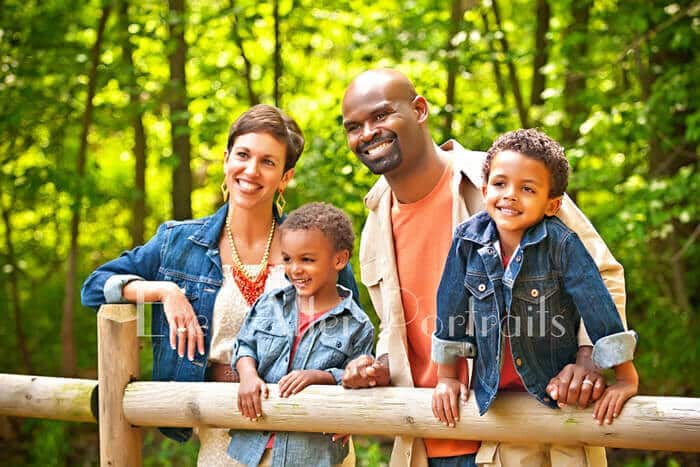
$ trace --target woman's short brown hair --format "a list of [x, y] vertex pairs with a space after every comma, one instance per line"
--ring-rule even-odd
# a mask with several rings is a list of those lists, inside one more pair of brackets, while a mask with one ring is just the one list
[[286, 145], [285, 172], [295, 166], [304, 148], [305, 140], [302, 132], [297, 123], [280, 109], [274, 106], [263, 104], [259, 104], [252, 107], [238, 117], [230, 127], [226, 151], [230, 152], [237, 137], [251, 133], [267, 133]]

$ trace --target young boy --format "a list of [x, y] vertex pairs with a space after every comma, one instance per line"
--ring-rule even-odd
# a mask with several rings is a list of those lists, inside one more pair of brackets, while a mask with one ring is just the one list
[[[266, 383], [277, 383], [281, 397], [288, 397], [313, 384], [340, 384], [344, 367], [351, 360], [361, 355], [373, 353], [373, 327], [367, 316], [353, 300], [350, 291], [336, 284], [338, 274], [346, 265], [352, 252], [354, 236], [350, 221], [343, 212], [326, 203], [310, 203], [292, 212], [281, 226], [281, 246], [286, 275], [292, 285], [261, 296], [247, 315], [234, 345], [232, 367], [239, 373], [238, 410], [253, 421], [262, 416], [261, 393], [266, 399], [269, 393]], [[229, 456], [246, 465], [258, 465], [268, 447], [271, 465], [332, 465], [342, 463], [348, 452], [348, 444], [331, 441], [331, 436], [318, 433], [279, 432], [271, 435], [265, 432], [233, 431], [228, 450]]]
[[466, 399], [467, 389], [455, 378], [457, 357], [474, 357], [474, 391], [481, 415], [486, 412], [500, 390], [525, 390], [550, 408], [558, 405], [544, 392], [548, 383], [566, 364], [575, 362], [578, 326], [581, 319], [594, 343], [593, 361], [600, 368], [615, 368], [616, 380], [595, 404], [594, 417], [600, 423], [617, 417], [624, 403], [637, 392], [638, 377], [632, 361], [636, 338], [633, 331], [626, 331], [594, 262], [577, 236], [554, 216], [559, 208], [568, 180], [569, 167], [561, 146], [541, 132], [530, 129], [506, 133], [497, 139], [489, 150], [484, 164], [482, 190], [487, 210], [475, 215], [456, 229], [438, 292], [436, 332], [433, 336], [432, 358], [438, 365], [438, 382], [433, 397], [433, 413], [446, 425], [453, 426], [458, 417], [459, 393]]

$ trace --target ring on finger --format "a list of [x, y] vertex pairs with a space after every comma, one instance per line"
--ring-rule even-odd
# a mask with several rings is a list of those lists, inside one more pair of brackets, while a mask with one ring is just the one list
[[584, 379], [582, 382], [582, 386], [586, 386], [588, 385], [593, 386], [594, 384], [591, 380], [587, 379]]
[[183, 334], [187, 332], [187, 328], [185, 327], [178, 327], [176, 330], [177, 334]]

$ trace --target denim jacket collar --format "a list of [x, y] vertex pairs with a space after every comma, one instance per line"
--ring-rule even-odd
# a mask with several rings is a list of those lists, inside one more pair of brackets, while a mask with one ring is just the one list
[[[190, 240], [197, 244], [210, 248], [217, 248], [220, 234], [223, 228], [228, 211], [228, 203], [224, 203], [214, 214], [203, 219], [203, 224], [196, 232], [189, 237]], [[273, 215], [277, 223], [280, 224], [286, 216], [284, 214], [280, 216], [273, 204]]]
[[[342, 298], [341, 302], [328, 311], [327, 316], [339, 315], [346, 310], [353, 315], [356, 309], [353, 305], [353, 295], [351, 290], [339, 284], [335, 284], [339, 294]], [[278, 301], [281, 301], [285, 313], [289, 310], [293, 309], [294, 303], [297, 295], [293, 285], [289, 285], [285, 287], [272, 292]]]
[[[465, 224], [468, 227], [461, 233], [463, 239], [482, 245], [487, 245], [492, 244], [498, 240], [498, 232], [494, 221], [489, 215], [487, 211], [481, 211], [474, 216], [471, 223]], [[546, 223], [541, 221], [527, 229], [520, 243], [521, 248], [539, 243], [548, 236]]]

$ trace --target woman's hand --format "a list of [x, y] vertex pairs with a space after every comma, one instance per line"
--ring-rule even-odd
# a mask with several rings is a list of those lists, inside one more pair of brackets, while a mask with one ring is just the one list
[[170, 345], [173, 350], [177, 347], [177, 351], [180, 357], [184, 356], [185, 350], [190, 361], [194, 360], [195, 345], [201, 356], [204, 354], [204, 336], [193, 309], [182, 290], [174, 283], [168, 283], [172, 286], [165, 287], [161, 295], [160, 300], [163, 305], [164, 312], [169, 325], [169, 335]]
[[335, 384], [335, 380], [330, 372], [321, 370], [294, 370], [281, 378], [278, 384], [279, 388], [280, 397], [285, 398], [291, 395], [299, 392], [309, 385], [318, 384], [323, 384], [328, 385]]

